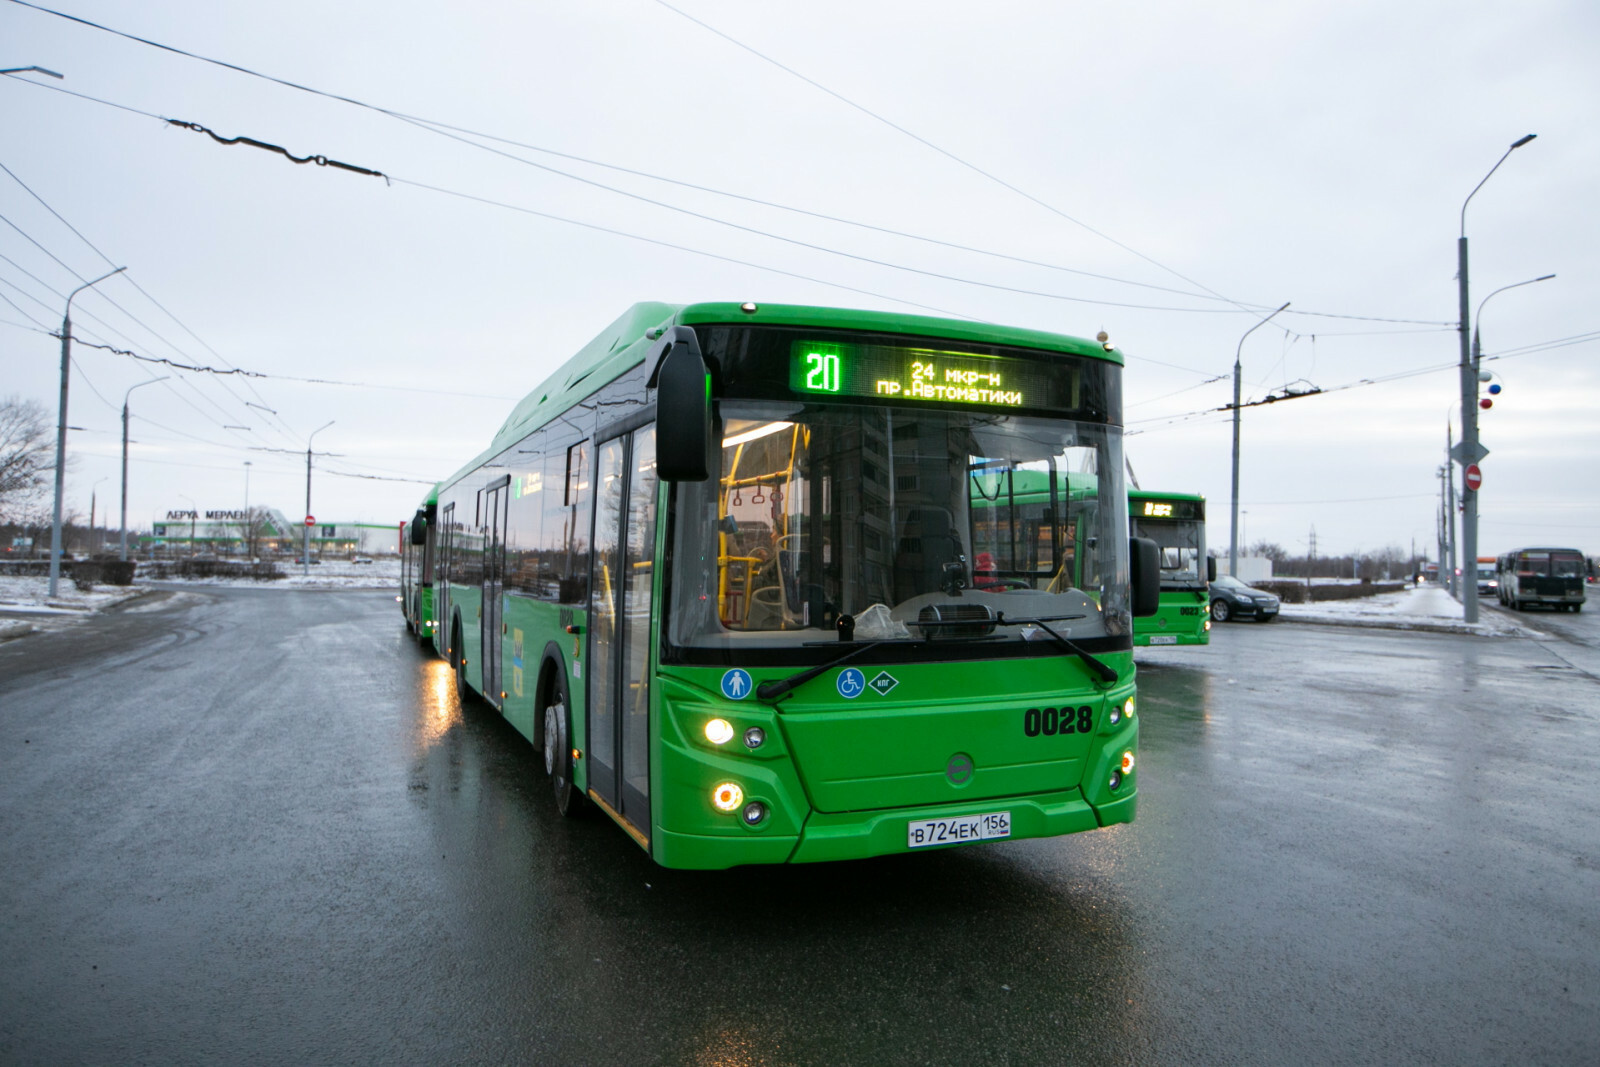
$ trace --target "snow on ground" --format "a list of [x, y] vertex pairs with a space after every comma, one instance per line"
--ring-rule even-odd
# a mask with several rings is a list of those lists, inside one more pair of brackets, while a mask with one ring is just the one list
[[155, 587], [196, 589], [212, 586], [227, 586], [266, 589], [371, 589], [399, 590], [400, 560], [388, 559], [360, 565], [344, 561], [329, 561], [309, 566], [309, 576], [302, 576], [302, 568], [286, 564], [278, 565], [285, 577], [270, 581], [230, 578], [194, 579], [169, 579], [151, 583], [136, 574], [135, 583], [131, 588], [97, 584], [91, 592], [80, 592], [69, 578], [59, 578], [56, 597], [48, 596], [49, 577], [0, 576], [0, 640], [67, 626], [111, 605], [141, 596]]
[[1480, 598], [1479, 622], [1470, 626], [1462, 621], [1462, 606], [1441, 586], [1426, 583], [1397, 592], [1347, 600], [1281, 604], [1281, 618], [1294, 621], [1398, 629], [1416, 629], [1513, 637], [1544, 636], [1535, 629], [1501, 609], [1493, 598]]
[[268, 581], [258, 581], [247, 578], [165, 579], [155, 584], [167, 587], [180, 584], [185, 587], [225, 586], [276, 589], [393, 589], [398, 591], [401, 569], [399, 559], [383, 559], [365, 564], [357, 564], [344, 561], [329, 561], [304, 567], [290, 563], [278, 563], [278, 569], [285, 577]]
[[0, 577], [0, 640], [68, 625], [112, 604], [143, 594], [144, 590], [137, 587], [96, 586], [92, 592], [80, 592], [69, 578], [59, 578], [56, 597], [50, 597], [48, 576]]

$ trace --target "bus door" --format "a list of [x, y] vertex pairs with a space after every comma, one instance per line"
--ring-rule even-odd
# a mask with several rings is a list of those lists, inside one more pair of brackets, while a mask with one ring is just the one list
[[493, 706], [500, 709], [503, 705], [501, 679], [503, 611], [503, 583], [505, 564], [505, 538], [510, 476], [506, 475], [482, 491], [481, 515], [484, 533], [484, 554], [481, 584], [481, 691]]
[[595, 521], [590, 588], [590, 687], [588, 704], [589, 790], [624, 819], [647, 845], [651, 825], [649, 771], [650, 642], [654, 569], [657, 489], [654, 425], [649, 425], [598, 444], [595, 473]]
[[434, 577], [435, 599], [434, 618], [438, 624], [435, 636], [436, 648], [447, 656], [451, 655], [453, 638], [451, 608], [451, 584], [453, 580], [455, 503], [445, 504], [440, 514], [439, 549]]

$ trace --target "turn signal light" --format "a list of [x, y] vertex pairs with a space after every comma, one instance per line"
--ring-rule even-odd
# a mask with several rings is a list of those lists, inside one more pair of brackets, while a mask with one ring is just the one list
[[712, 802], [714, 807], [721, 812], [730, 813], [738, 809], [743, 802], [744, 796], [742, 789], [737, 783], [729, 782], [723, 782], [714, 787], [712, 794]]

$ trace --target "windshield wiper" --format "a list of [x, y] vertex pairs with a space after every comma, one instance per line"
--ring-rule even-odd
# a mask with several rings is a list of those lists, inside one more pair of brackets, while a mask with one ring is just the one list
[[1120, 677], [1114, 669], [1050, 627], [1046, 621], [1060, 621], [1086, 617], [1082, 615], [1063, 616], [1010, 620], [1001, 612], [996, 615], [995, 622], [996, 626], [1014, 626], [1033, 625], [1037, 626], [1068, 651], [1078, 657], [1106, 684], [1115, 684]]
[[868, 642], [826, 663], [803, 671], [784, 679], [773, 679], [762, 682], [756, 687], [756, 696], [763, 701], [773, 701], [787, 694], [797, 687], [831, 669], [840, 665], [866, 652], [889, 642], [885, 639]]

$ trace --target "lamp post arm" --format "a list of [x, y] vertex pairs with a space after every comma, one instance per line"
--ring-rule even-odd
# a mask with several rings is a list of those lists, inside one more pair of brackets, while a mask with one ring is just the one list
[[1242, 347], [1244, 340], [1256, 329], [1265, 324], [1289, 306], [1290, 302], [1286, 302], [1249, 328], [1241, 337], [1237, 348], [1234, 368], [1233, 417], [1232, 482], [1229, 565], [1229, 574], [1237, 578], [1239, 513], [1238, 509], [1240, 448], [1240, 420], [1242, 371], [1241, 367]]

